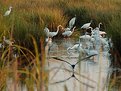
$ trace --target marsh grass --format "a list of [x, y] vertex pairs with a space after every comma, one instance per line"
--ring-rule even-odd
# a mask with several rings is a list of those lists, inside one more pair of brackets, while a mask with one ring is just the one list
[[[121, 1], [119, 0], [1, 0], [0, 3], [0, 41], [1, 43], [3, 41], [2, 37], [5, 36], [10, 39], [15, 41], [15, 45], [9, 46], [7, 45], [5, 49], [0, 49], [0, 56], [1, 54], [0, 63], [0, 91], [4, 90], [7, 86], [6, 85], [6, 80], [10, 77], [15, 78], [13, 87], [17, 87], [15, 84], [21, 81], [25, 83], [29, 91], [34, 91], [35, 82], [37, 84], [36, 86], [38, 90], [39, 91], [42, 84], [44, 84], [37, 80], [41, 80], [48, 81], [47, 79], [48, 77], [48, 73], [43, 71], [45, 63], [45, 55], [46, 57], [43, 47], [44, 49], [44, 34], [43, 30], [46, 25], [50, 30], [51, 31], [56, 31], [57, 26], [61, 24], [65, 27], [68, 25], [68, 21], [74, 16], [76, 15], [77, 16], [77, 20], [75, 25], [77, 26], [77, 30], [80, 31], [80, 28], [84, 23], [89, 22], [92, 18], [94, 21], [91, 26], [96, 27], [100, 21], [104, 24], [103, 25], [101, 29], [106, 31], [108, 33], [108, 37], [111, 37], [114, 45], [112, 56], [115, 56], [113, 61], [112, 62], [113, 67], [121, 67], [120, 61], [121, 61], [120, 57], [121, 53], [120, 42], [121, 44], [121, 35], [120, 28], [121, 22], [120, 24], [121, 18], [120, 14], [121, 5], [120, 7]], [[12, 12], [11, 12], [10, 16], [4, 17], [3, 16], [5, 12], [11, 4], [11, 6], [13, 6]], [[118, 78], [114, 79], [112, 79], [109, 88], [113, 87], [114, 86], [118, 84], [115, 84]], [[14, 58], [9, 52], [12, 52], [12, 54], [17, 53], [17, 58]], [[11, 51], [11, 47], [16, 48]], [[31, 39], [30, 35], [34, 36]], [[58, 32], [61, 34], [62, 32], [63, 31]], [[39, 55], [44, 55], [42, 59], [42, 56]], [[58, 36], [56, 37], [60, 37], [62, 36]], [[65, 90], [67, 90], [66, 88], [65, 86]], [[43, 76], [44, 74], [45, 78]], [[77, 35], [78, 37], [78, 32]], [[43, 63], [40, 62], [42, 61]]]

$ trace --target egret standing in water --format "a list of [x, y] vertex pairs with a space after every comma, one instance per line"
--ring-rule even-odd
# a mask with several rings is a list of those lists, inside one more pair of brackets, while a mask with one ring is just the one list
[[84, 24], [81, 28], [82, 29], [88, 29], [90, 26], [92, 22], [92, 20], [88, 23]]
[[65, 38], [67, 35], [67, 37], [71, 36], [73, 32], [74, 32], [76, 27], [75, 27], [71, 30], [73, 31], [69, 30], [62, 33], [62, 34]]
[[14, 42], [9, 40], [8, 38], [7, 40], [5, 36], [3, 36], [3, 41], [4, 43], [9, 45], [12, 46]]
[[57, 28], [57, 31], [55, 32], [50, 32], [48, 28], [46, 27], [45, 26], [44, 32], [45, 32], [47, 37], [51, 37], [51, 38], [57, 35], [59, 31], [59, 27], [61, 27], [61, 26], [60, 24]]
[[9, 16], [11, 12], [12, 8], [12, 5], [11, 7], [10, 5], [9, 10], [6, 11], [4, 15], [5, 16]]

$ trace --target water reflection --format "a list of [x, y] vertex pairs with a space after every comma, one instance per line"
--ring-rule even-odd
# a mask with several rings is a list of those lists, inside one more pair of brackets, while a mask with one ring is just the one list
[[[109, 64], [109, 60], [107, 56], [102, 56], [105, 54], [101, 51], [103, 50], [99, 50], [99, 54], [98, 59], [96, 56], [94, 59], [91, 57], [82, 61], [80, 61], [80, 60], [85, 57], [81, 54], [75, 51], [70, 51], [74, 54], [70, 55], [67, 53], [67, 49], [68, 47], [72, 47], [75, 43], [79, 42], [77, 38], [77, 40], [69, 39], [64, 39], [62, 40], [54, 40], [53, 42], [53, 46], [50, 51], [49, 58], [48, 60], [50, 65], [49, 64], [49, 69], [54, 69], [50, 71], [50, 83], [58, 83], [58, 84], [49, 85], [49, 91], [55, 91], [59, 90], [60, 91], [64, 91], [64, 85], [66, 85], [69, 90], [70, 91], [75, 91], [73, 90], [80, 91], [96, 91], [100, 89], [100, 91], [107, 91], [107, 89], [104, 85], [108, 83], [107, 79]], [[79, 62], [77, 65], [75, 65], [77, 62]], [[76, 66], [74, 68], [71, 66], [75, 66], [74, 65]], [[59, 82], [59, 80], [60, 81], [60, 85]], [[68, 62], [70, 63], [65, 63]], [[94, 61], [95, 60], [97, 61]], [[64, 62], [65, 61], [67, 62]]]

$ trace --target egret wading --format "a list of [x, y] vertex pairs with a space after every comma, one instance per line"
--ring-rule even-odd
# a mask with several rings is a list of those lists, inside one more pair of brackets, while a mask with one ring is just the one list
[[4, 15], [5, 16], [9, 16], [11, 12], [12, 8], [12, 5], [11, 7], [10, 5], [9, 10], [6, 11]]
[[68, 37], [72, 35], [75, 30], [76, 27], [73, 27], [72, 31], [70, 30], [64, 32], [61, 34], [65, 37]]
[[8, 38], [7, 40], [5, 36], [3, 36], [3, 40], [4, 44], [9, 44], [7, 45], [13, 46], [11, 45], [15, 42], [9, 40]]
[[92, 20], [88, 23], [84, 24], [81, 28], [82, 29], [88, 29], [90, 26], [92, 22]]
[[67, 53], [70, 54], [70, 50], [75, 50], [80, 53], [80, 52], [84, 53], [84, 50], [80, 41], [80, 40], [79, 38], [79, 43], [74, 44], [72, 47], [68, 47], [67, 49]]
[[44, 31], [47, 37], [51, 37], [51, 38], [57, 35], [59, 31], [59, 27], [63, 27], [60, 25], [58, 26], [57, 27], [57, 31], [55, 32], [50, 32], [50, 31], [46, 26], [44, 30]]

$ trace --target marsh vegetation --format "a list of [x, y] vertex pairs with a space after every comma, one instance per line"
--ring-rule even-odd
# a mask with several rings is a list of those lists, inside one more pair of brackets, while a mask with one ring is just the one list
[[[38, 91], [47, 91], [48, 83], [48, 70], [44, 69], [46, 68], [46, 53], [44, 49], [45, 48], [45, 44], [44, 40], [45, 40], [44, 28], [47, 26], [50, 30], [51, 31], [56, 31], [56, 29], [58, 25], [62, 25], [63, 27], [67, 27], [69, 20], [76, 15], [77, 19], [76, 20], [75, 27], [76, 25], [76, 30], [70, 38], [74, 38], [77, 39], [80, 34], [81, 29], [80, 28], [83, 24], [90, 21], [90, 20], [94, 20], [93, 21], [91, 25], [94, 29], [97, 26], [99, 22], [102, 22], [101, 30], [107, 32], [107, 37], [112, 39], [113, 45], [110, 49], [110, 54], [111, 52], [110, 59], [111, 65], [109, 66], [113, 69], [110, 78], [109, 87], [109, 91], [116, 91], [112, 89], [118, 89], [118, 91], [120, 91], [121, 85], [120, 77], [121, 59], [121, 47], [120, 49], [121, 41], [121, 27], [120, 29], [121, 21], [121, 1], [119, 0], [1, 0], [0, 3], [0, 43], [5, 45], [5, 46], [0, 48], [0, 91], [4, 91], [8, 88], [7, 83], [8, 80], [12, 79], [12, 84], [9, 86], [13, 89], [8, 89], [8, 91], [17, 91], [17, 86], [21, 84], [25, 84], [28, 91], [34, 91], [35, 87]], [[8, 16], [4, 16], [5, 11], [7, 10], [9, 6], [12, 6], [12, 10], [10, 15]], [[56, 39], [60, 40], [64, 37], [60, 34], [62, 34], [63, 30], [60, 30], [57, 36], [53, 37], [54, 38], [58, 38]], [[6, 39], [8, 39], [13, 42], [12, 45], [4, 43], [3, 39], [4, 35]], [[66, 88], [65, 86], [65, 90], [67, 90]]]

